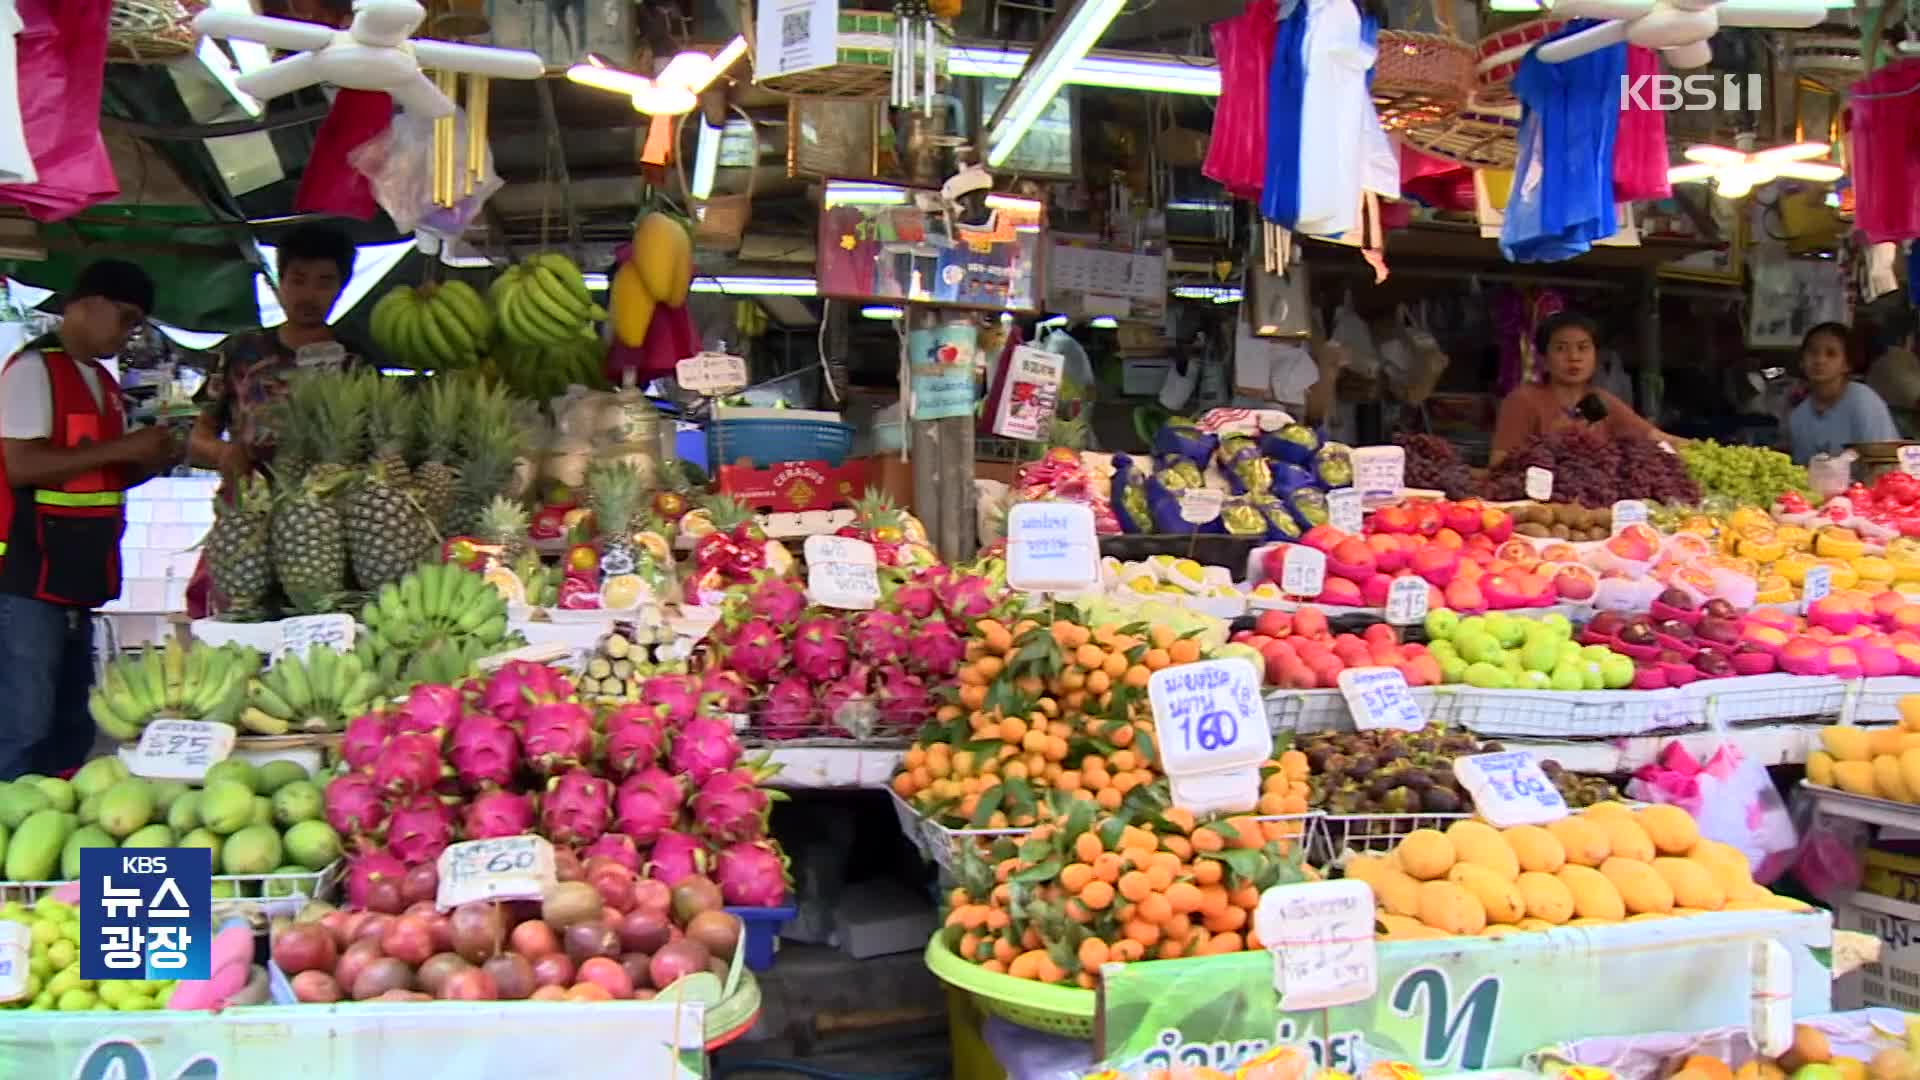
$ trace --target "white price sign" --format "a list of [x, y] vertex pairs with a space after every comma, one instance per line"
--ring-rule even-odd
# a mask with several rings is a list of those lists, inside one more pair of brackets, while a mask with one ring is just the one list
[[1179, 514], [1182, 520], [1190, 524], [1203, 525], [1218, 519], [1226, 496], [1216, 489], [1200, 487], [1184, 490], [1179, 498]]
[[539, 899], [557, 883], [552, 845], [545, 839], [531, 834], [458, 843], [445, 848], [437, 863], [439, 878], [436, 906], [443, 911], [469, 903], [498, 900]]
[[1326, 495], [1330, 526], [1345, 533], [1357, 535], [1362, 531], [1364, 521], [1362, 496], [1359, 490], [1350, 487], [1332, 490]]
[[1425, 579], [1414, 574], [1394, 579], [1390, 586], [1386, 605], [1385, 618], [1390, 625], [1404, 626], [1422, 623], [1428, 611], [1429, 587]]
[[693, 356], [678, 361], [675, 368], [676, 381], [682, 389], [709, 396], [735, 391], [747, 387], [749, 379], [747, 363], [743, 358], [725, 353], [703, 351]]
[[1896, 451], [1899, 468], [1909, 475], [1920, 476], [1920, 444], [1909, 444], [1898, 447]]
[[26, 996], [30, 971], [32, 937], [30, 929], [27, 925], [10, 921], [0, 921], [0, 1002], [15, 1001]]
[[1197, 814], [1252, 809], [1259, 797], [1259, 766], [1272, 756], [1273, 740], [1260, 690], [1261, 675], [1248, 660], [1227, 657], [1171, 667], [1154, 672], [1149, 681], [1149, 701], [1156, 720], [1163, 765], [1171, 781], [1173, 802]]
[[275, 660], [287, 656], [304, 659], [312, 648], [317, 645], [328, 647], [339, 653], [350, 651], [354, 646], [356, 627], [354, 619], [347, 614], [326, 614], [288, 618], [280, 622], [281, 639], [274, 653]]
[[1275, 886], [1263, 892], [1254, 916], [1254, 926], [1274, 961], [1274, 988], [1281, 995], [1277, 1007], [1287, 1011], [1321, 1009], [1370, 999], [1377, 991], [1378, 972], [1374, 922], [1376, 902], [1371, 888], [1360, 880], [1344, 879]]
[[1539, 502], [1546, 502], [1551, 500], [1553, 489], [1553, 473], [1549, 470], [1537, 467], [1529, 467], [1525, 475], [1525, 493], [1529, 499]]
[[812, 601], [823, 606], [846, 610], [863, 610], [873, 608], [881, 596], [877, 575], [877, 557], [873, 544], [849, 537], [817, 535], [806, 538], [804, 550], [808, 571], [807, 593]]
[[1815, 566], [1806, 571], [1802, 587], [1802, 614], [1808, 611], [1814, 603], [1830, 594], [1832, 571], [1828, 566]]
[[1473, 796], [1475, 812], [1497, 828], [1526, 824], [1545, 824], [1567, 816], [1568, 808], [1557, 788], [1548, 779], [1532, 756], [1523, 752], [1511, 751], [1458, 758], [1454, 763], [1455, 775]]
[[202, 779], [211, 766], [227, 758], [234, 748], [237, 732], [234, 727], [223, 723], [177, 719], [159, 718], [153, 720], [143, 729], [140, 740], [125, 763], [134, 775], [151, 779], [194, 781]]
[[1613, 504], [1611, 515], [1611, 531], [1617, 534], [1631, 525], [1645, 523], [1648, 519], [1648, 511], [1645, 503], [1638, 500], [1621, 500]]
[[1320, 551], [1302, 544], [1292, 544], [1284, 554], [1281, 585], [1282, 591], [1289, 595], [1307, 598], [1317, 597], [1324, 587], [1326, 556]]
[[1013, 505], [1008, 514], [1007, 577], [1009, 586], [1024, 591], [1070, 591], [1089, 587], [1098, 581], [1098, 547], [1091, 508], [1084, 504], [1068, 502], [1024, 502]]
[[1337, 684], [1348, 706], [1356, 727], [1360, 730], [1388, 729], [1413, 732], [1423, 730], [1427, 723], [1419, 705], [1411, 697], [1408, 684], [1400, 671], [1387, 667], [1360, 667], [1343, 670], [1337, 677]]
[[1352, 488], [1365, 500], [1386, 500], [1397, 498], [1404, 485], [1406, 455], [1404, 448], [1397, 446], [1369, 446], [1351, 450], [1350, 460], [1353, 472]]

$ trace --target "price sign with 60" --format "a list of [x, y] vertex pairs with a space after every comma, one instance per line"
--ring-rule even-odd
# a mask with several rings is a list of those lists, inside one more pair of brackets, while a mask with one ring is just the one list
[[1172, 785], [1174, 802], [1196, 813], [1249, 810], [1258, 799], [1259, 767], [1272, 754], [1272, 738], [1260, 689], [1260, 674], [1243, 658], [1227, 658], [1170, 667], [1154, 673], [1149, 682], [1149, 698], [1161, 737], [1160, 753]]
[[443, 910], [478, 901], [540, 898], [557, 880], [551, 843], [541, 837], [525, 835], [466, 842], [449, 846], [438, 859], [439, 885], [435, 904]]
[[1491, 824], [1501, 828], [1524, 824], [1544, 824], [1567, 816], [1568, 808], [1562, 796], [1531, 755], [1521, 752], [1509, 751], [1456, 758], [1454, 769], [1456, 776], [1472, 796], [1476, 811]]

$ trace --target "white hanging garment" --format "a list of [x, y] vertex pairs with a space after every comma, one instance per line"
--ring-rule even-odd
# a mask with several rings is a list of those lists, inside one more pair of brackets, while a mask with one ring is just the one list
[[20, 110], [18, 89], [17, 36], [23, 28], [15, 0], [0, 0], [0, 85], [6, 92], [0, 94], [0, 183], [38, 183], [38, 175], [26, 142]]
[[1367, 84], [1367, 74], [1375, 62], [1377, 49], [1363, 41], [1361, 17], [1352, 0], [1309, 0], [1309, 19], [1302, 51], [1307, 69], [1301, 107], [1301, 153], [1299, 214], [1295, 231], [1320, 236], [1338, 236], [1360, 225], [1361, 192], [1370, 191], [1392, 199], [1400, 194], [1398, 156], [1380, 124]]

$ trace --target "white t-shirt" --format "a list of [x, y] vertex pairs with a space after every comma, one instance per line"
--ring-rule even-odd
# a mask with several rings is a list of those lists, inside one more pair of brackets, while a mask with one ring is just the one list
[[[43, 439], [50, 436], [52, 428], [52, 395], [45, 360], [37, 350], [23, 353], [0, 373], [0, 438], [19, 439]], [[79, 370], [95, 400], [96, 406], [104, 407], [103, 390], [96, 365], [80, 363]]]
[[[37, 171], [26, 142], [17, 92], [0, 95], [0, 183], [37, 183]], [[0, 0], [0, 85], [11, 91], [17, 88], [17, 57], [16, 36], [24, 29], [14, 0]]]

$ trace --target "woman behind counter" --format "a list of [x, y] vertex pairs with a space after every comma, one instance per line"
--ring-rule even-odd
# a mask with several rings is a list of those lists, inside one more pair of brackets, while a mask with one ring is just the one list
[[1514, 389], [1501, 403], [1491, 446], [1490, 465], [1495, 465], [1535, 436], [1578, 426], [1602, 433], [1609, 439], [1634, 435], [1678, 445], [1682, 441], [1666, 435], [1619, 398], [1591, 384], [1598, 365], [1596, 323], [1575, 312], [1562, 312], [1546, 319], [1536, 331], [1535, 344], [1544, 361], [1544, 381], [1524, 384]]
[[1788, 419], [1791, 460], [1803, 466], [1818, 454], [1837, 455], [1856, 443], [1895, 441], [1901, 439], [1885, 401], [1868, 385], [1853, 380], [1850, 354], [1851, 331], [1843, 324], [1829, 322], [1814, 326], [1805, 335], [1801, 349], [1802, 372], [1807, 382], [1808, 395], [1793, 409]]

